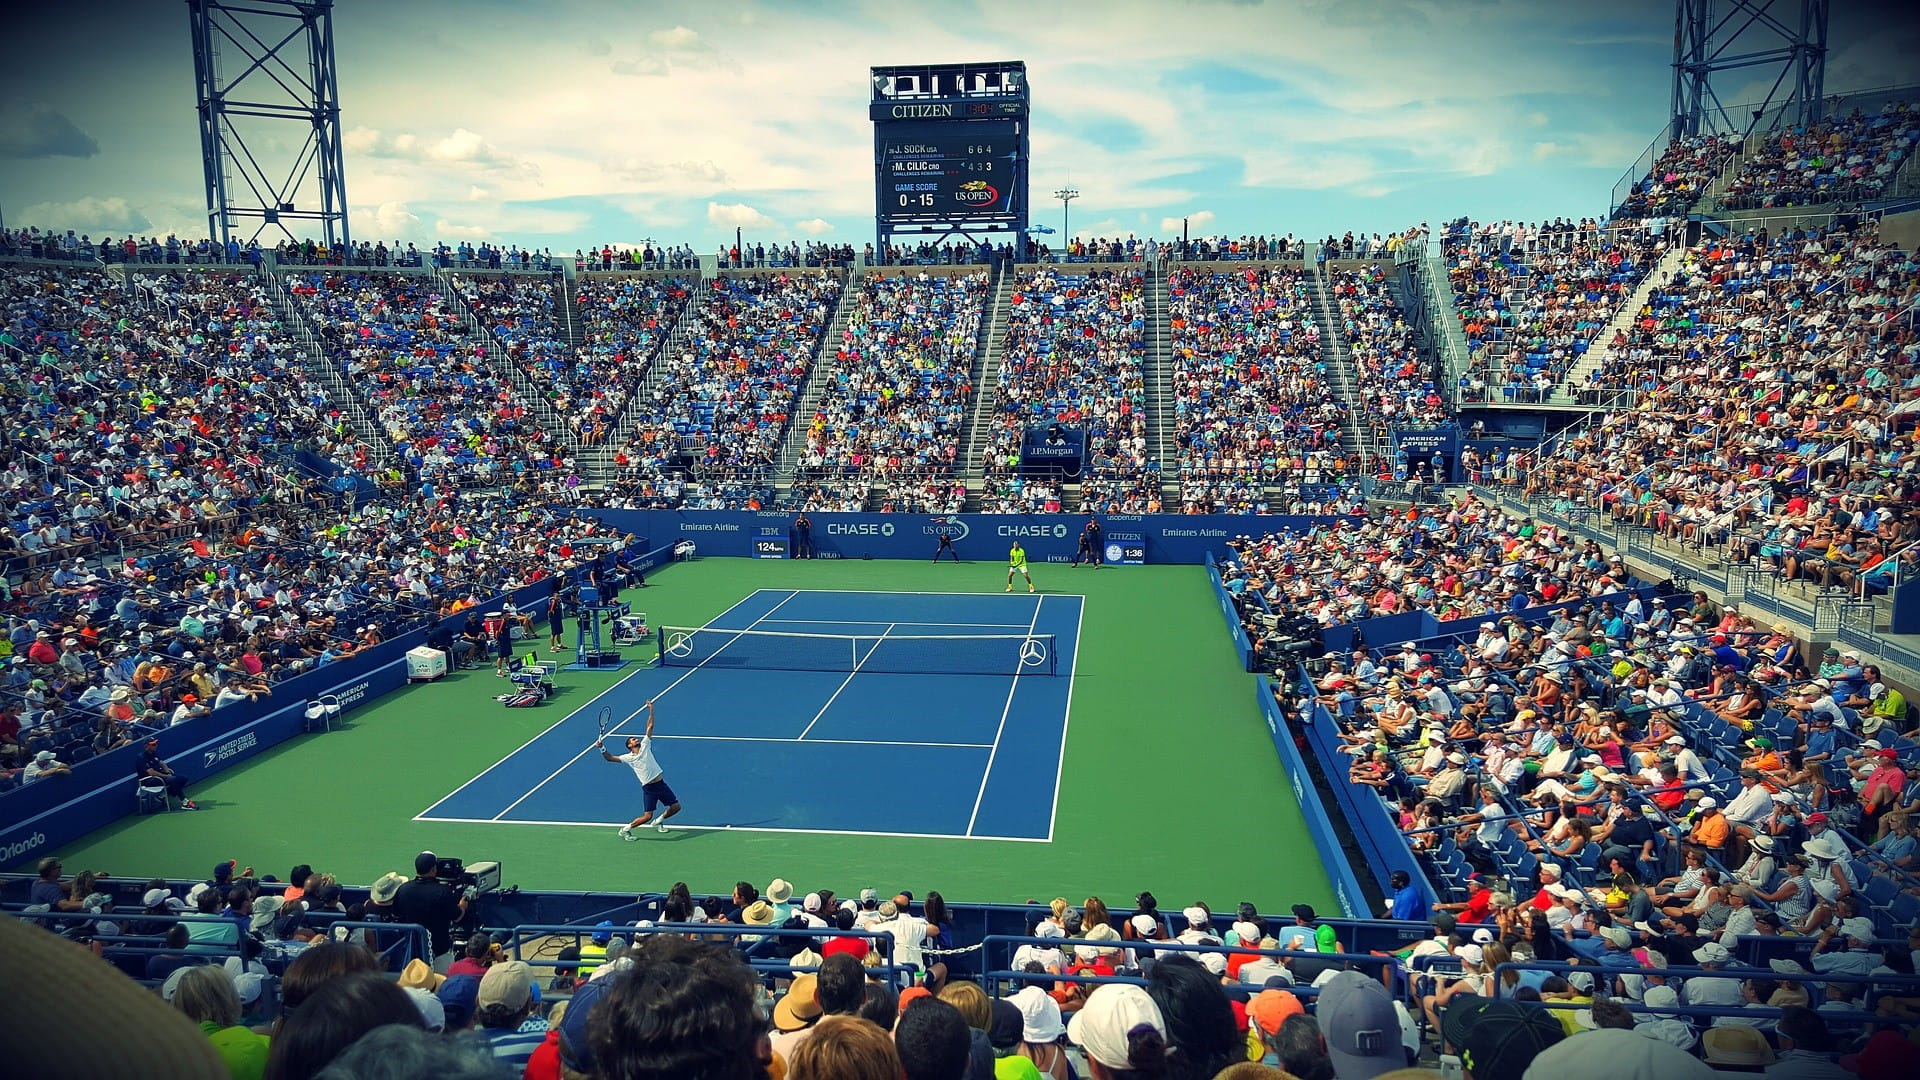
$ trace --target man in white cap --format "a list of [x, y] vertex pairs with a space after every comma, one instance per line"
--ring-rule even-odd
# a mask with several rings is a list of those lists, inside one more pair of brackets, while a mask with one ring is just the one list
[[1644, 1037], [1637, 1029], [1603, 1028], [1569, 1037], [1539, 1053], [1527, 1068], [1522, 1080], [1713, 1080], [1721, 1074], [1696, 1057], [1665, 1042]]
[[1707, 778], [1707, 772], [1703, 762], [1694, 751], [1690, 749], [1685, 738], [1677, 734], [1666, 737], [1663, 744], [1664, 756], [1668, 757], [1674, 766], [1681, 781], [1690, 783], [1699, 782]]
[[1849, 975], [1867, 975], [1880, 965], [1882, 959], [1870, 950], [1876, 933], [1872, 920], [1856, 914], [1857, 906], [1848, 904], [1849, 896], [1841, 902], [1840, 911], [1849, 915], [1826, 927], [1818, 938], [1811, 961], [1812, 970], [1819, 973], [1837, 973]]
[[1128, 984], [1104, 984], [1096, 987], [1066, 1027], [1069, 1039], [1085, 1051], [1093, 1080], [1106, 1080], [1115, 1074], [1141, 1070], [1152, 1076], [1164, 1072], [1167, 1049], [1166, 1025], [1158, 1006], [1143, 988]]
[[[1697, 976], [1685, 980], [1684, 988], [1687, 1005], [1698, 1007], [1713, 1006], [1740, 1008], [1746, 1004], [1742, 988], [1742, 981], [1736, 978]], [[1709, 941], [1693, 952], [1692, 957], [1699, 966], [1710, 971], [1717, 971], [1725, 967], [1732, 959], [1732, 952], [1718, 941]]]
[[53, 750], [41, 750], [35, 756], [25, 767], [22, 774], [22, 783], [29, 783], [59, 777], [72, 775], [70, 767], [59, 761]]

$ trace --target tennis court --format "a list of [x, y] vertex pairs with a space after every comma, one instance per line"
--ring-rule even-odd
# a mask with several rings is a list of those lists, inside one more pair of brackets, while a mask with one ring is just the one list
[[[644, 701], [656, 701], [655, 753], [684, 808], [672, 823], [679, 828], [1047, 842], [1052, 839], [1083, 607], [1081, 595], [757, 589], [701, 628], [663, 628], [661, 663], [623, 679], [420, 813], [417, 821], [618, 827], [640, 813], [641, 791], [629, 769], [604, 762], [594, 745], [602, 709], [611, 709], [610, 747], [642, 731]], [[875, 800], [889, 802], [884, 831], [876, 829]]]

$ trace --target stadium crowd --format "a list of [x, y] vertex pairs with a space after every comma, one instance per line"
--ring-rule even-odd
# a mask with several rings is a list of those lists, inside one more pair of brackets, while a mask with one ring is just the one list
[[[344, 514], [317, 505], [274, 514], [265, 503], [240, 509], [223, 536], [193, 535], [135, 557], [102, 559], [76, 547], [26, 571], [8, 597], [7, 671], [0, 684], [0, 790], [48, 779], [60, 769], [236, 702], [269, 695], [278, 681], [338, 661], [435, 616], [456, 614], [497, 593], [539, 581], [590, 560], [570, 547], [592, 527], [554, 513], [488, 497], [375, 503]], [[489, 647], [474, 611], [463, 631], [469, 646], [460, 655]], [[72, 506], [78, 520], [92, 520], [93, 495], [82, 492]]]
[[1491, 400], [1534, 402], [1545, 400], [1621, 309], [1667, 249], [1671, 237], [1666, 223], [1627, 222], [1605, 227], [1591, 220], [1569, 222], [1565, 218], [1536, 225], [1508, 222], [1483, 225], [1459, 219], [1442, 233], [1456, 310], [1468, 342], [1475, 375]]
[[1603, 512], [1704, 549], [1719, 549], [1740, 560], [1763, 559], [1787, 577], [1883, 591], [1898, 568], [1912, 563], [1911, 544], [1920, 529], [1910, 510], [1920, 458], [1914, 447], [1915, 412], [1902, 404], [1920, 384], [1915, 336], [1905, 323], [1920, 292], [1920, 271], [1910, 255], [1885, 246], [1870, 222], [1849, 231], [1754, 233], [1695, 246], [1673, 281], [1655, 292], [1638, 322], [1616, 340], [1607, 381], [1638, 388], [1635, 408], [1603, 414], [1507, 472], [1507, 478], [1558, 506]]
[[1375, 264], [1360, 268], [1333, 270], [1327, 282], [1355, 368], [1357, 412], [1379, 437], [1387, 435], [1393, 426], [1435, 427], [1448, 420], [1450, 411], [1436, 383], [1432, 357], [1419, 345], [1392, 292], [1385, 268]]
[[718, 278], [702, 283], [696, 308], [685, 317], [688, 333], [678, 353], [655, 361], [664, 373], [632, 407], [640, 418], [636, 429], [615, 457], [617, 496], [628, 506], [730, 508], [772, 506], [771, 472], [788, 428], [798, 389], [807, 376], [842, 282], [829, 274], [765, 274]]
[[1857, 111], [1765, 136], [1758, 147], [1743, 160], [1717, 200], [1720, 210], [1736, 210], [1870, 200], [1883, 195], [1920, 140], [1920, 108], [1909, 102], [1895, 102], [1869, 114]]
[[982, 508], [994, 512], [1019, 512], [1059, 505], [1059, 487], [1049, 482], [1025, 482], [1018, 476], [1023, 432], [1051, 421], [1085, 429], [1088, 441], [1082, 486], [1082, 507], [1105, 512], [1157, 512], [1159, 497], [1158, 469], [1146, 458], [1147, 436], [1141, 363], [1146, 346], [1145, 283], [1139, 272], [1109, 270], [1075, 273], [1061, 267], [1022, 271], [1016, 281], [989, 429], [983, 434], [987, 492]]
[[984, 272], [960, 276], [924, 274], [868, 275], [860, 280], [825, 386], [809, 424], [796, 475], [835, 478], [842, 486], [840, 504], [860, 508], [868, 487], [877, 484], [885, 489], [884, 507], [909, 512], [951, 513], [959, 511], [966, 491], [954, 481], [962, 430], [973, 402], [971, 368], [977, 351], [988, 277]]
[[1735, 148], [1735, 140], [1725, 135], [1709, 133], [1672, 140], [1661, 152], [1646, 177], [1635, 183], [1613, 215], [1617, 219], [1684, 217], [1721, 172]]
[[1330, 391], [1305, 272], [1298, 268], [1269, 265], [1242, 270], [1205, 273], [1181, 267], [1168, 276], [1175, 444], [1178, 449], [1182, 511], [1198, 513], [1267, 512], [1318, 500], [1343, 487], [1349, 465], [1339, 439], [1345, 409]]
[[376, 417], [428, 495], [445, 487], [507, 485], [528, 474], [551, 470], [571, 472], [572, 458], [552, 435], [529, 418], [526, 406], [508, 378], [488, 364], [485, 344], [471, 335], [466, 320], [432, 278], [414, 275], [317, 271], [290, 275], [286, 287], [325, 349], [367, 401]]

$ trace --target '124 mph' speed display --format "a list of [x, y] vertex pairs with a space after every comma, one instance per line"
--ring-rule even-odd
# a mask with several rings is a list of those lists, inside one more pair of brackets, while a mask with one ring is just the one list
[[877, 214], [884, 221], [963, 215], [983, 217], [1011, 213], [1018, 145], [1018, 120], [888, 125], [884, 129]]

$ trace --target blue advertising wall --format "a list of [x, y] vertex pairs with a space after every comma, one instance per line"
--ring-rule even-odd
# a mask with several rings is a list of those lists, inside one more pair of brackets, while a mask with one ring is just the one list
[[1368, 918], [1364, 893], [1336, 833], [1320, 793], [1309, 781], [1310, 774], [1295, 742], [1293, 734], [1274, 696], [1272, 682], [1263, 674], [1256, 681], [1256, 689], [1261, 709], [1302, 816], [1334, 890], [1343, 915], [1352, 918]]
[[1231, 594], [1224, 586], [1222, 577], [1212, 554], [1207, 554], [1206, 561], [1209, 577], [1216, 599], [1220, 606], [1243, 670], [1252, 671], [1254, 667], [1254, 657], [1253, 648], [1243, 626]]
[[[1326, 628], [1321, 633], [1322, 643], [1328, 651], [1343, 651], [1353, 648], [1356, 633], [1370, 649], [1396, 649], [1408, 641], [1418, 642], [1437, 637], [1454, 636], [1474, 637], [1480, 623], [1514, 614], [1527, 624], [1548, 621], [1564, 602], [1513, 611], [1492, 612], [1482, 615], [1442, 622], [1425, 612], [1413, 612], [1380, 617]], [[1649, 605], [1657, 594], [1654, 586], [1644, 585], [1630, 589], [1569, 602], [1577, 604], [1598, 604], [1607, 600], [1620, 607], [1636, 594]]]
[[[1020, 540], [1032, 562], [1071, 562], [1085, 517], [1080, 515], [809, 513], [814, 545], [820, 558], [930, 559], [942, 531], [952, 536], [961, 559], [987, 561], [1004, 557], [1014, 539]], [[1222, 551], [1227, 539], [1290, 528], [1297, 532], [1343, 519], [1329, 516], [1161, 515], [1099, 515], [1107, 548], [1139, 545], [1147, 563], [1204, 564], [1208, 555]], [[583, 508], [573, 512], [597, 518], [611, 528], [649, 538], [655, 546], [668, 546], [680, 540], [694, 541], [700, 556], [753, 557], [755, 540], [792, 541], [792, 511], [719, 511], [627, 510]]]
[[[338, 697], [341, 717], [407, 684], [404, 653], [427, 642], [430, 629], [422, 628], [398, 636], [354, 656], [274, 684], [271, 696], [258, 701], [237, 703], [158, 733], [159, 752], [190, 785], [242, 762], [304, 731], [306, 703], [325, 694]], [[0, 868], [30, 862], [137, 810], [135, 771], [143, 749], [138, 742], [75, 765], [71, 776], [34, 783], [0, 797]], [[524, 611], [538, 612], [555, 585], [550, 579], [487, 600], [480, 608], [497, 607], [509, 597]], [[666, 552], [654, 551], [632, 561], [644, 571], [661, 561]], [[443, 621], [451, 629], [465, 624], [465, 612]]]
[[1433, 888], [1406, 843], [1405, 839], [1373, 790], [1346, 782], [1352, 759], [1339, 746], [1337, 725], [1323, 705], [1315, 704], [1311, 707], [1311, 720], [1300, 725], [1302, 734], [1320, 762], [1335, 800], [1348, 823], [1369, 871], [1384, 893], [1393, 870], [1405, 870], [1431, 901], [1436, 899]]

